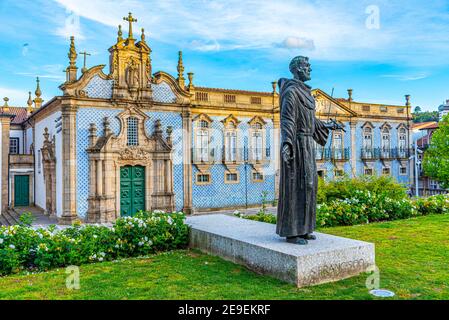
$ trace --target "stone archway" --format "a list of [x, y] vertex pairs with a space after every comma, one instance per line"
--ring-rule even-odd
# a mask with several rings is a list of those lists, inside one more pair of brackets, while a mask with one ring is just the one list
[[148, 119], [147, 115], [131, 107], [117, 116], [121, 123], [121, 131], [116, 137], [112, 132], [109, 126], [109, 119], [105, 118], [103, 122], [104, 131], [103, 136], [97, 136], [97, 127], [92, 124], [90, 128], [88, 155], [89, 153], [90, 183], [89, 206], [87, 218], [88, 223], [98, 223], [113, 222], [120, 216], [121, 208], [121, 169], [128, 166], [133, 167], [137, 166], [142, 167], [145, 175], [144, 182], [144, 210], [163, 210], [172, 212], [174, 208], [173, 175], [171, 128], [167, 128], [166, 132], [167, 136], [164, 139], [160, 121], [155, 121], [152, 135], [147, 135], [145, 128], [145, 123]]

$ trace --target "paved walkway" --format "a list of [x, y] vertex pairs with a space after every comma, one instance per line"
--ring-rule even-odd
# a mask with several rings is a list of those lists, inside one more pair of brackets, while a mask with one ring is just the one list
[[[47, 227], [51, 225], [57, 225], [57, 218], [52, 218], [45, 216], [41, 210], [35, 207], [21, 207], [13, 209], [19, 214], [28, 213], [32, 213], [35, 219], [33, 223], [33, 227], [36, 228], [43, 227]], [[248, 209], [220, 210], [208, 212], [201, 212], [197, 215], [210, 215], [217, 214], [234, 215], [234, 212], [237, 211], [243, 214], [249, 215], [256, 214], [262, 209], [260, 208], [252, 208]], [[272, 214], [276, 214], [276, 207], [268, 207], [266, 210], [267, 212]], [[64, 226], [57, 226], [61, 228]]]

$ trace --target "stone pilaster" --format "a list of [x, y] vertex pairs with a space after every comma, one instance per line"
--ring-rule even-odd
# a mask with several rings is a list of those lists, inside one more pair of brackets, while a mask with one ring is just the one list
[[63, 211], [62, 216], [59, 221], [60, 224], [71, 224], [78, 220], [77, 211], [77, 201], [76, 197], [77, 191], [77, 170], [76, 149], [77, 145], [76, 140], [76, 119], [78, 107], [71, 105], [64, 105], [62, 108], [62, 135], [63, 133], [62, 142], [63, 187], [63, 193], [62, 197], [63, 201]]
[[1, 186], [1, 212], [5, 211], [9, 205], [9, 191], [8, 187], [9, 183], [8, 184], [9, 170], [9, 145], [10, 129], [11, 115], [7, 114], [1, 114], [0, 116], [2, 141], [1, 152], [1, 177], [2, 181]]
[[355, 177], [357, 176], [357, 154], [358, 156], [356, 145], [356, 122], [351, 122], [350, 125], [350, 130], [351, 150], [351, 157], [350, 161], [351, 161], [352, 172], [352, 176]]
[[192, 204], [192, 158], [191, 160], [192, 152], [192, 116], [190, 111], [184, 111], [182, 114], [183, 140], [183, 190], [184, 198], [183, 213], [190, 215], [194, 213], [194, 210]]

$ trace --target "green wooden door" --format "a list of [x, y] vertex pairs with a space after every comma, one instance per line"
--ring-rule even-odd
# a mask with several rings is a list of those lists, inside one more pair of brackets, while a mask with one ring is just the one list
[[140, 166], [126, 166], [121, 168], [120, 177], [120, 206], [121, 216], [133, 216], [138, 212], [145, 209], [145, 168]]
[[21, 206], [29, 206], [29, 176], [27, 175], [15, 175], [14, 180], [14, 204], [16, 207]]

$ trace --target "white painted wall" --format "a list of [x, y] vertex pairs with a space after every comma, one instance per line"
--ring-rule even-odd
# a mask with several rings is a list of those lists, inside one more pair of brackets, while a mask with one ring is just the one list
[[[1, 135], [2, 129], [2, 123], [0, 123], [0, 146], [2, 145], [2, 133]], [[1, 151], [2, 149], [0, 148], [0, 170], [2, 167], [2, 156]], [[0, 215], [2, 212], [1, 213], [2, 204], [2, 198], [0, 195]], [[0, 175], [0, 190], [2, 190], [2, 180], [3, 180]]]
[[23, 137], [24, 133], [23, 130], [18, 130], [14, 129], [13, 131], [11, 128], [10, 133], [10, 138], [18, 138], [19, 140], [19, 154], [23, 154], [24, 146], [24, 141]]
[[26, 154], [30, 154], [30, 148], [33, 141], [33, 131], [32, 127], [29, 127], [25, 132], [25, 148], [24, 153]]
[[[56, 149], [56, 208], [58, 217], [62, 215], [62, 173], [62, 132], [57, 133], [56, 123], [55, 120], [61, 117], [61, 112], [58, 111], [48, 116], [47, 118], [43, 119], [35, 124], [35, 167], [35, 188], [36, 192], [35, 199], [35, 204], [44, 209], [45, 209], [46, 205], [45, 183], [43, 173], [42, 156], [39, 157], [39, 150], [42, 148], [44, 139], [44, 129], [47, 128], [50, 135], [50, 140], [54, 136], [56, 137], [55, 141]], [[39, 168], [39, 160], [41, 160], [40, 167], [40, 171]]]

